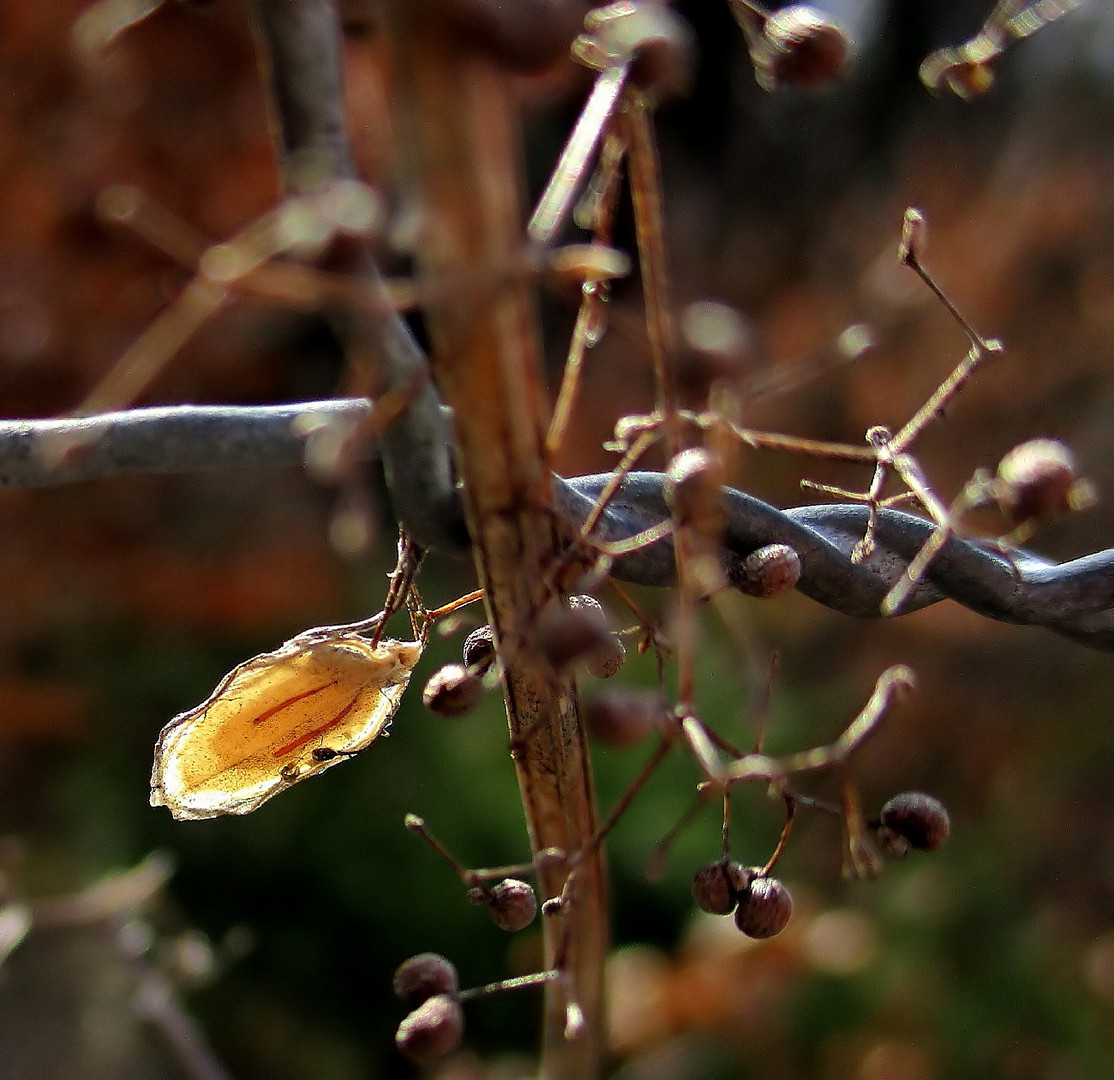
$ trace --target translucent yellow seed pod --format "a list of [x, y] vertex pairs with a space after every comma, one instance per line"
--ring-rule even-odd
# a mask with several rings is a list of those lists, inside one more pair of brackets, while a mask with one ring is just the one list
[[368, 746], [388, 727], [422, 650], [422, 643], [383, 640], [374, 646], [360, 635], [327, 636], [311, 631], [286, 641], [279, 649], [255, 657], [231, 670], [207, 701], [169, 721], [158, 737], [151, 781], [151, 805], [165, 805], [176, 819], [186, 820], [249, 812], [289, 785], [321, 772]]

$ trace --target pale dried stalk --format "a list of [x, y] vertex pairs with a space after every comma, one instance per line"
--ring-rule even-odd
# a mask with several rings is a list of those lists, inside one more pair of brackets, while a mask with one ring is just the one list
[[[455, 439], [476, 565], [505, 666], [505, 691], [511, 739], [532, 848], [578, 852], [595, 833], [595, 808], [590, 768], [573, 684], [557, 678], [531, 649], [529, 627], [546, 598], [544, 581], [559, 551], [544, 446], [545, 423], [540, 375], [540, 335], [532, 299], [521, 282], [471, 292], [464, 304], [447, 298], [428, 307], [435, 377], [447, 403], [454, 409]], [[401, 145], [409, 149], [424, 225], [417, 252], [422, 273], [440, 275], [465, 269], [482, 272], [512, 262], [522, 245], [517, 122], [506, 76], [459, 41], [443, 38], [403, 0], [393, 0], [385, 5], [396, 66]], [[592, 1077], [599, 1072], [602, 963], [608, 939], [602, 861], [595, 851], [579, 866], [575, 904], [545, 923], [547, 960], [551, 964], [565, 941], [568, 978], [547, 984], [542, 1075], [550, 1080]], [[579, 1038], [566, 1039], [566, 986], [583, 1012], [584, 1026]], [[564, 883], [562, 868], [542, 869], [543, 895], [559, 895]]]

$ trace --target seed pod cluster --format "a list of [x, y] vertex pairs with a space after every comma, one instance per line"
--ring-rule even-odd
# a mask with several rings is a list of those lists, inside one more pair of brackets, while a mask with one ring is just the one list
[[747, 936], [757, 939], [773, 937], [781, 932], [789, 922], [793, 909], [792, 897], [787, 887], [778, 879], [764, 874], [757, 868], [743, 866], [737, 862], [722, 859], [698, 868], [692, 883], [692, 895], [698, 907], [712, 914], [729, 915], [733, 913], [736, 927]]

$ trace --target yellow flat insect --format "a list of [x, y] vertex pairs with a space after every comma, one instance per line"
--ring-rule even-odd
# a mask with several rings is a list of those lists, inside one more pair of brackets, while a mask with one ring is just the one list
[[175, 717], [163, 728], [156, 745], [150, 797], [152, 806], [165, 805], [179, 821], [248, 813], [291, 784], [321, 772], [368, 746], [388, 727], [422, 650], [422, 643], [384, 639], [375, 646], [358, 634], [330, 635], [311, 630], [289, 640], [276, 650], [253, 657], [229, 673], [206, 702]]

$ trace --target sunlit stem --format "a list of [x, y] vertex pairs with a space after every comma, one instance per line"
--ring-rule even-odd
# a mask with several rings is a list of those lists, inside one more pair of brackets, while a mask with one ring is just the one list
[[792, 796], [785, 795], [786, 818], [776, 846], [769, 859], [760, 872], [760, 876], [766, 876], [772, 871], [783, 854], [789, 838], [795, 818], [796, 804]]
[[459, 991], [458, 996], [458, 1001], [465, 1002], [499, 993], [531, 988], [543, 985], [561, 978], [561, 974], [558, 970], [554, 969], [520, 976]]
[[549, 244], [561, 229], [575, 201], [589, 161], [599, 142], [608, 121], [624, 88], [629, 70], [629, 61], [608, 67], [600, 74], [573, 130], [527, 228], [529, 238], [540, 244]]

